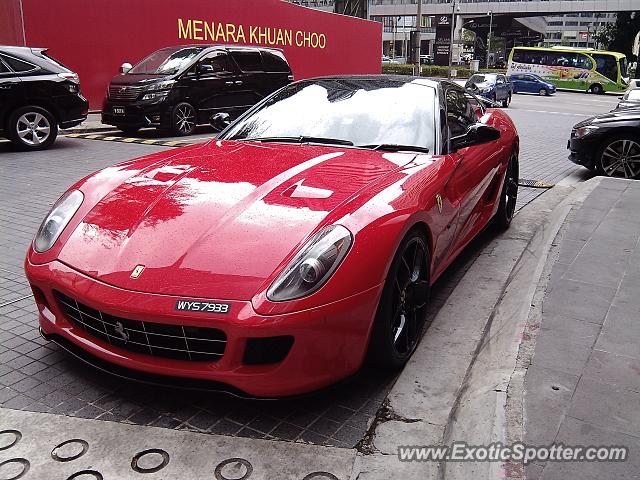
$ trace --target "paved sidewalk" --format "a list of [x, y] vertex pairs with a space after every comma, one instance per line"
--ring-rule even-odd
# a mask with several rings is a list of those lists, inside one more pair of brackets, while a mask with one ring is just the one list
[[525, 470], [527, 479], [600, 479], [604, 478], [635, 479], [640, 477], [640, 301], [640, 182], [621, 180], [603, 179], [580, 206], [570, 214], [556, 241], [559, 250], [542, 304], [542, 318], [538, 331], [533, 360], [525, 378], [524, 411], [524, 443], [538, 446], [561, 443], [567, 446], [613, 445], [629, 447], [630, 455], [626, 462], [551, 462], [528, 465]]
[[74, 127], [64, 130], [64, 132], [69, 133], [91, 132], [95, 132], [115, 130], [113, 126], [103, 124], [101, 121], [101, 113], [90, 113], [85, 121], [78, 125]]

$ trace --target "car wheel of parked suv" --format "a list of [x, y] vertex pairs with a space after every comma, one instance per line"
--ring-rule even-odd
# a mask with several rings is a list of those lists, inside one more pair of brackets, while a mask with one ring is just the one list
[[172, 130], [175, 135], [182, 136], [192, 134], [196, 126], [196, 113], [194, 108], [190, 103], [182, 102], [174, 107], [172, 115]]
[[40, 150], [48, 148], [56, 139], [58, 132], [58, 126], [56, 118], [46, 109], [36, 106], [27, 106], [19, 108], [12, 113], [9, 117], [7, 128], [10, 140], [19, 148], [25, 150]]

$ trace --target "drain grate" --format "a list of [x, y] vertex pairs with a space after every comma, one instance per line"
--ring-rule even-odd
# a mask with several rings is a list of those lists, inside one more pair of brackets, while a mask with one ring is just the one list
[[551, 184], [541, 180], [525, 179], [519, 179], [518, 184], [518, 185], [523, 187], [540, 188], [544, 188], [546, 189], [551, 188], [555, 186], [554, 184]]

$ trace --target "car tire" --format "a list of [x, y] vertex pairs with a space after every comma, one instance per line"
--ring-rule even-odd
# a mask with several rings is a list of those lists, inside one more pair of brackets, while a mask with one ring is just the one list
[[119, 126], [118, 129], [126, 135], [134, 135], [141, 129], [138, 127], [131, 127]]
[[602, 85], [596, 83], [590, 86], [589, 91], [593, 94], [603, 94], [604, 92]]
[[492, 95], [491, 100], [495, 103], [497, 103], [497, 97], [495, 91]]
[[397, 369], [404, 366], [415, 350], [421, 338], [425, 322], [430, 286], [430, 257], [427, 240], [420, 228], [414, 228], [407, 234], [398, 247], [388, 272], [378, 306], [371, 334], [367, 356], [367, 363], [374, 366], [389, 369]]
[[[640, 178], [640, 138], [629, 134], [621, 134], [606, 139], [601, 146], [596, 157], [596, 171], [601, 175], [611, 177], [634, 178]], [[616, 161], [620, 161], [624, 156], [627, 160], [622, 164], [623, 172], [618, 171], [618, 167], [614, 167]], [[626, 150], [626, 156], [623, 154]], [[633, 160], [629, 161], [630, 157]]]
[[538, 93], [539, 93], [540, 96], [548, 96], [549, 94], [547, 90], [548, 89], [541, 88]]
[[183, 102], [176, 105], [172, 111], [171, 120], [171, 129], [173, 134], [177, 136], [185, 136], [193, 133], [197, 124], [195, 108], [190, 104], [186, 102]]
[[500, 192], [499, 205], [493, 220], [493, 227], [498, 231], [503, 231], [508, 229], [514, 216], [518, 192], [519, 168], [518, 152], [514, 150], [511, 155], [507, 168], [504, 181]]
[[502, 102], [502, 107], [504, 108], [508, 108], [511, 101], [511, 94], [509, 94]]
[[37, 106], [25, 106], [18, 109], [11, 113], [8, 120], [7, 127], [8, 137], [17, 148], [27, 151], [34, 151], [46, 149], [55, 141], [58, 133], [58, 124], [56, 119], [53, 114], [44, 108]]

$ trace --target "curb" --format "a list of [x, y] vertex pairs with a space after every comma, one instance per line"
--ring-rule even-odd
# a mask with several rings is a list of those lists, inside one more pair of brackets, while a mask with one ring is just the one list
[[[552, 210], [547, 219], [537, 230], [518, 259], [491, 316], [488, 321], [451, 413], [450, 420], [445, 431], [444, 444], [449, 445], [456, 441], [463, 441], [470, 445], [489, 445], [496, 442], [507, 444], [507, 393], [516, 368], [516, 362], [533, 298], [555, 238], [573, 207], [581, 203], [601, 181], [600, 176], [573, 187], [572, 192]], [[504, 478], [515, 473], [505, 471], [505, 464], [498, 462], [457, 462], [443, 464], [441, 478], [454, 479], [483, 478]]]

